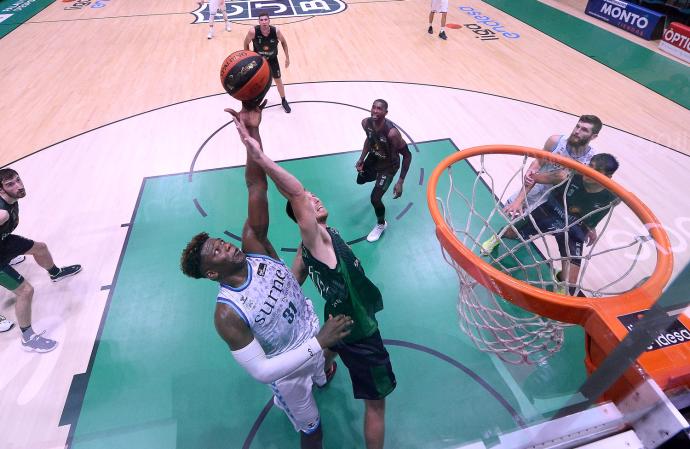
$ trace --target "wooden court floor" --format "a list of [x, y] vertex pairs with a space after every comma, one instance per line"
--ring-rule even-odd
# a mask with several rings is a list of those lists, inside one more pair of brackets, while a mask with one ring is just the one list
[[[230, 129], [223, 108], [238, 105], [221, 90], [217, 73], [224, 56], [241, 47], [247, 28], [256, 20], [236, 20], [230, 33], [217, 26], [215, 39], [206, 40], [207, 24], [195, 22], [196, 2], [111, 0], [103, 6], [66, 9], [75, 3], [56, 2], [0, 40], [0, 80], [4, 102], [0, 110], [1, 164], [18, 169], [27, 186], [18, 233], [47, 242], [58, 264], [83, 263], [84, 272], [64, 284], [53, 285], [31, 260], [17, 267], [35, 286], [34, 322], [61, 343], [56, 351], [42, 356], [21, 351], [16, 330], [0, 335], [0, 448], [64, 448], [70, 434], [70, 425], [61, 425], [70, 391], [88, 371], [111, 292], [143, 180], [149, 177], [243, 165], [243, 154]], [[426, 33], [428, 3], [407, 0], [350, 2], [337, 14], [275, 19], [288, 40], [292, 65], [282, 72], [293, 111], [289, 116], [276, 107], [266, 109], [262, 131], [267, 152], [278, 161], [359, 150], [364, 139], [359, 123], [376, 97], [389, 100], [391, 118], [402, 128], [408, 143], [450, 139], [460, 148], [499, 143], [540, 147], [550, 134], [569, 134], [579, 114], [597, 114], [607, 124], [594, 144], [598, 150], [614, 153], [622, 162], [616, 179], [648, 204], [666, 226], [672, 240], [677, 268], [690, 261], [690, 201], [687, 197], [690, 143], [688, 110], [675, 98], [666, 98], [603, 63], [491, 5], [499, 1], [468, 0], [450, 5], [448, 23], [474, 24], [466, 8], [481, 12], [521, 37], [484, 42], [466, 27], [448, 30], [448, 42]], [[13, 295], [3, 290], [0, 294], [0, 313], [14, 319]], [[433, 298], [452, 315], [455, 298]], [[656, 73], [642, 59], [629, 70]], [[133, 327], [128, 338], [158, 330]], [[368, 257], [378, 261], [388, 256], [370, 247]], [[274, 88], [268, 95], [271, 106], [279, 102]], [[516, 375], [518, 392], [522, 390], [524, 378]], [[416, 180], [409, 177], [405, 187], [411, 191]], [[674, 82], [658, 72], [659, 83]], [[366, 219], [366, 193], [360, 213]], [[426, 214], [421, 205], [409, 213]], [[462, 339], [459, 328], [449, 339]], [[346, 425], [359, 426], [354, 415]], [[195, 447], [193, 441], [185, 440], [184, 447]], [[159, 447], [175, 447], [174, 440]]]

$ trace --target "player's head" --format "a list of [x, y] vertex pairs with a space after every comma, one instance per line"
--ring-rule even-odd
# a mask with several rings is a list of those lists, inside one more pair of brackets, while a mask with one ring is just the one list
[[0, 192], [2, 192], [8, 197], [15, 200], [24, 197], [26, 193], [23, 183], [16, 171], [10, 168], [0, 169]]
[[[321, 201], [317, 196], [312, 193], [307, 191], [306, 194], [308, 195], [310, 203], [312, 206], [316, 215], [316, 219], [318, 223], [326, 223], [328, 216], [328, 211]], [[286, 208], [286, 213], [293, 221], [297, 222], [292, 205], [289, 200], [287, 201]]]
[[388, 111], [388, 104], [385, 100], [381, 99], [377, 99], [372, 103], [371, 113], [371, 117], [375, 119], [375, 120], [379, 120], [385, 117]]
[[612, 177], [619, 167], [619, 164], [617, 160], [613, 155], [606, 153], [601, 153], [593, 156], [589, 164], [592, 168], [609, 177]]
[[268, 11], [264, 10], [260, 12], [258, 17], [259, 23], [262, 26], [269, 26], [270, 24], [270, 17]]
[[597, 137], [602, 127], [602, 123], [600, 119], [593, 115], [582, 115], [579, 119], [568, 140], [569, 145], [580, 146], [587, 145], [590, 141]]
[[[619, 167], [619, 164], [617, 160], [613, 155], [606, 153], [601, 153], [593, 156], [589, 164], [590, 167], [610, 178], [612, 177]], [[591, 178], [583, 175], [583, 184], [592, 186], [598, 183]]]
[[218, 281], [241, 270], [244, 266], [246, 262], [246, 255], [237, 247], [220, 239], [214, 238], [210, 238], [207, 233], [203, 232], [193, 237], [192, 239], [183, 250], [180, 263], [182, 272], [188, 276], [198, 279], [205, 278]]

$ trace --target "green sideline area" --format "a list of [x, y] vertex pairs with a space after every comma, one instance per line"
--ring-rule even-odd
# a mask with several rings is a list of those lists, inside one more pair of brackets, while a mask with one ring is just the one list
[[[686, 108], [690, 108], [690, 98], [688, 94], [690, 87], [690, 69], [682, 64], [603, 29], [536, 0], [483, 0], [488, 4], [497, 8], [553, 38], [601, 63]], [[600, 89], [612, 89], [612, 86], [601, 86]]]
[[[181, 274], [178, 263], [181, 250], [193, 235], [204, 230], [215, 236], [241, 233], [247, 198], [242, 166], [195, 173], [190, 184], [187, 173], [145, 179], [111, 294], [108, 310], [72, 436], [73, 449], [120, 448], [241, 449], [258, 416], [272, 397], [269, 388], [255, 381], [237, 365], [215, 331], [212, 320], [218, 286], [210, 281], [189, 279]], [[419, 143], [401, 200], [385, 196], [390, 226], [378, 243], [359, 242], [351, 244], [368, 274], [383, 291], [385, 309], [378, 315], [383, 338], [412, 343], [438, 352], [434, 354], [394, 343], [388, 345], [399, 385], [387, 400], [387, 447], [399, 449], [452, 448], [480, 439], [495, 441], [496, 435], [519, 427], [509, 408], [527, 424], [549, 417], [585, 381], [583, 332], [577, 328], [568, 328], [565, 348], [540, 369], [524, 370], [518, 375], [491, 356], [477, 350], [458, 327], [456, 307], [458, 286], [456, 274], [444, 261], [425, 202], [426, 178], [441, 159], [457, 150], [450, 140]], [[329, 221], [350, 242], [366, 235], [375, 222], [369, 199], [370, 186], [356, 186], [352, 166], [359, 151], [281, 162], [319, 196], [331, 213]], [[342, 364], [330, 386], [314, 392], [321, 412], [326, 446], [347, 449], [362, 448], [362, 402], [353, 400], [348, 372]], [[291, 263], [298, 240], [297, 228], [284, 214], [285, 203], [271, 183], [269, 195], [271, 219], [270, 238], [282, 258]], [[286, 417], [273, 406], [248, 447], [266, 449], [296, 447], [298, 439]], [[476, 174], [466, 163], [456, 169], [456, 181], [470, 184]], [[323, 302], [308, 279], [304, 290], [321, 312]], [[493, 208], [493, 195], [484, 190], [480, 207]], [[494, 395], [477, 381], [484, 381], [495, 391]], [[195, 199], [208, 216], [202, 216], [194, 203]], [[406, 213], [396, 219], [411, 204]]]
[[56, 0], [0, 0], [0, 39], [8, 34], [22, 24], [26, 22]]

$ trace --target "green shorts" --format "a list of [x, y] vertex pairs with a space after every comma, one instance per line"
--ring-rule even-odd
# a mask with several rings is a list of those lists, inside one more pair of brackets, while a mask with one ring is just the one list
[[24, 280], [23, 276], [20, 274], [9, 265], [4, 265], [6, 266], [0, 267], [0, 285], [5, 288], [12, 291], [19, 287], [19, 286]]

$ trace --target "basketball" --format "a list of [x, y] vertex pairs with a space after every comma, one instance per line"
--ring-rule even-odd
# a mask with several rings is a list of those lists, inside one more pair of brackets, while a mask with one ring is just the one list
[[220, 79], [224, 89], [234, 98], [241, 101], [251, 101], [260, 102], [269, 90], [272, 80], [270, 69], [268, 63], [263, 57], [256, 53], [251, 51], [240, 50], [232, 53], [225, 59], [221, 67], [220, 74]]

